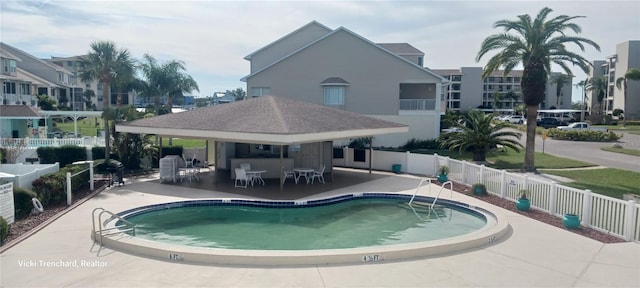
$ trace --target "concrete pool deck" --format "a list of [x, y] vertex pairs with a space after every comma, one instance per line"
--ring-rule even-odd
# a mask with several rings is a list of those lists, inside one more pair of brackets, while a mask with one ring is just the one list
[[[0, 287], [268, 287], [457, 287], [461, 286], [514, 287], [640, 287], [640, 243], [604, 244], [497, 207], [491, 208], [507, 217], [512, 231], [500, 241], [484, 247], [443, 255], [401, 261], [351, 265], [320, 265], [297, 267], [279, 267], [194, 265], [149, 259], [100, 247], [90, 240], [91, 210], [100, 207], [116, 212], [139, 206], [195, 198], [247, 198], [242, 195], [161, 184], [156, 181], [142, 181], [103, 191], [64, 215], [37, 233], [0, 254]], [[416, 177], [391, 175], [371, 181], [318, 194], [310, 198], [320, 198], [343, 193], [388, 191], [409, 194], [413, 193], [418, 182]], [[454, 192], [452, 199], [483, 207], [492, 205]], [[421, 188], [419, 194], [429, 196], [427, 188]], [[73, 264], [77, 267], [57, 267]], [[448, 198], [448, 191], [441, 196]], [[433, 195], [439, 189], [431, 189]]]

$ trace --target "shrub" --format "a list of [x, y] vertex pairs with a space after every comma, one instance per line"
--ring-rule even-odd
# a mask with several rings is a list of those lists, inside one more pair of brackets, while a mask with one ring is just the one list
[[440, 143], [441, 142], [436, 139], [423, 140], [414, 138], [412, 138], [404, 144], [401, 148], [408, 151], [420, 149], [425, 149], [436, 150], [440, 149]]
[[4, 244], [4, 240], [5, 240], [9, 233], [9, 227], [8, 223], [4, 218], [0, 216], [0, 244]]
[[14, 199], [15, 219], [21, 219], [29, 216], [33, 208], [32, 198], [37, 198], [37, 195], [33, 191], [19, 187], [14, 186], [13, 193]]
[[604, 132], [600, 131], [565, 131], [557, 129], [549, 129], [548, 134], [549, 137], [560, 140], [584, 141], [603, 142], [617, 141], [621, 137], [613, 131]]
[[61, 147], [38, 147], [37, 152], [41, 164], [52, 164], [56, 162], [59, 162], [61, 168], [76, 161], [86, 160], [86, 149], [83, 147], [70, 145], [66, 145]]
[[[69, 172], [73, 175], [82, 170], [86, 169], [89, 166], [86, 164], [79, 165], [70, 165], [61, 169], [57, 172], [44, 175], [32, 182], [34, 189], [43, 205], [53, 204], [53, 205], [62, 203], [67, 200], [66, 193], [66, 173]], [[82, 186], [87, 184], [89, 179], [89, 171], [85, 171], [73, 177], [71, 183], [71, 189], [72, 193], [78, 191]]]
[[489, 194], [488, 193], [485, 185], [481, 183], [475, 183], [471, 188], [472, 193], [475, 195], [481, 196], [485, 196]]

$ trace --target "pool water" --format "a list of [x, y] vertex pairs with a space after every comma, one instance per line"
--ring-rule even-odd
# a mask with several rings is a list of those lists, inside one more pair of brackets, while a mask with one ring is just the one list
[[433, 210], [423, 205], [408, 205], [406, 199], [378, 199], [358, 198], [327, 205], [304, 207], [258, 207], [247, 205], [237, 205], [186, 206], [176, 208], [152, 210], [125, 218], [136, 224], [136, 237], [161, 242], [191, 246], [232, 249], [282, 250], [336, 249], [402, 244], [435, 240], [464, 235], [483, 228], [488, 223], [483, 215], [460, 207], [436, 205]]

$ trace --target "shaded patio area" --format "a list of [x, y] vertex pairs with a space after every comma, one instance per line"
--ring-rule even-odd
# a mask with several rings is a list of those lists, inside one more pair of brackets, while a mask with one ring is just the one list
[[[177, 186], [186, 187], [204, 190], [238, 194], [243, 196], [260, 198], [272, 200], [291, 200], [309, 197], [330, 191], [337, 190], [379, 179], [393, 176], [394, 174], [384, 172], [368, 173], [368, 171], [355, 169], [334, 167], [333, 173], [329, 173], [325, 174], [325, 184], [317, 182], [307, 184], [302, 177], [297, 184], [291, 179], [287, 179], [285, 183], [282, 191], [280, 191], [279, 179], [264, 179], [265, 185], [256, 183], [252, 186], [250, 185], [246, 188], [235, 187], [234, 182], [228, 170], [224, 170], [207, 172], [204, 171], [199, 174], [199, 180], [190, 181], [187, 179], [179, 180], [175, 183], [168, 181], [163, 181], [162, 184], [169, 186]], [[159, 179], [152, 181], [160, 183]]]

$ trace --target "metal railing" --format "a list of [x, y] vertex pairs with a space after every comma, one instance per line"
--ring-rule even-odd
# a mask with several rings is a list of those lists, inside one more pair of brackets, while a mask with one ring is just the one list
[[[102, 240], [104, 236], [109, 235], [129, 232], [130, 231], [132, 232], [132, 236], [135, 236], [135, 224], [128, 221], [120, 216], [100, 207], [97, 207], [92, 212], [92, 234], [94, 237], [94, 241], [99, 243], [102, 247]], [[124, 225], [114, 225], [114, 227], [108, 228], [105, 229], [103, 225], [102, 216], [105, 213], [114, 218], [118, 219], [124, 223]], [[96, 215], [95, 215], [97, 211], [101, 212], [98, 215], [98, 230], [96, 230]]]
[[434, 99], [400, 99], [400, 110], [424, 111], [430, 111], [435, 110], [435, 106], [436, 100]]
[[50, 146], [57, 147], [67, 145], [72, 145], [89, 147], [98, 146], [104, 146], [105, 142], [104, 137], [88, 137], [76, 138], [28, 138], [30, 137], [22, 138], [0, 138], [0, 147], [12, 147], [16, 145], [17, 141], [24, 141], [25, 148], [52, 147]]

